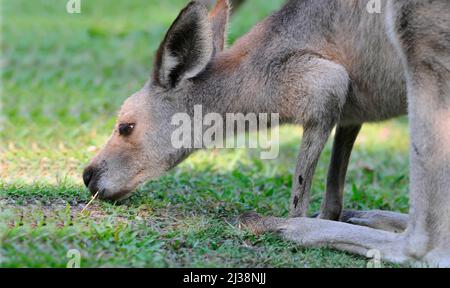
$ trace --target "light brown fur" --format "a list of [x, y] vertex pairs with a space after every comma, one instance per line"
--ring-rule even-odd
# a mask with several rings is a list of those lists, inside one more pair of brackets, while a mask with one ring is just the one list
[[[128, 196], [139, 183], [159, 176], [185, 159], [194, 149], [175, 149], [169, 137], [176, 128], [170, 123], [173, 115], [184, 112], [193, 117], [194, 105], [202, 105], [206, 113], [278, 113], [283, 123], [303, 124], [304, 132], [292, 188], [290, 219], [256, 216], [244, 217], [243, 223], [259, 232], [276, 231], [286, 238], [311, 247], [330, 247], [364, 255], [372, 249], [380, 250], [383, 259], [400, 263], [417, 260], [436, 266], [450, 266], [450, 157], [448, 153], [449, 139], [444, 131], [449, 127], [450, 91], [449, 1], [444, 0], [421, 1], [417, 0], [381, 1], [383, 10], [389, 15], [386, 23], [384, 14], [368, 14], [365, 0], [336, 1], [330, 0], [290, 0], [278, 11], [259, 24], [248, 34], [224, 51], [226, 24], [228, 1], [220, 0], [209, 16], [205, 7], [197, 1], [191, 2], [180, 14], [169, 30], [156, 56], [153, 77], [142, 90], [128, 99], [121, 110], [116, 128], [109, 142], [93, 160], [82, 176], [92, 193], [99, 191], [101, 199], [116, 199]], [[411, 212], [409, 216], [383, 212], [358, 214], [346, 220], [366, 227], [328, 220], [343, 220], [343, 189], [347, 167], [354, 142], [362, 125], [367, 122], [376, 122], [405, 114], [407, 110], [407, 86], [411, 125]], [[337, 127], [326, 191], [319, 219], [308, 219], [309, 194], [317, 162], [334, 127]], [[401, 234], [381, 230], [397, 231], [399, 227], [409, 227]]]

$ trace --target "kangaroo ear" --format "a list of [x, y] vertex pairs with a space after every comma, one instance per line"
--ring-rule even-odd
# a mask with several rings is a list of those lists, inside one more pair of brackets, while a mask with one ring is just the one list
[[210, 22], [208, 19], [208, 12], [205, 6], [196, 1], [191, 1], [181, 12], [166, 34], [165, 38], [160, 46], [156, 55], [153, 76], [154, 81], [159, 85], [165, 87], [175, 87], [181, 80], [192, 78], [199, 74], [206, 66], [212, 58], [213, 48], [212, 30]]
[[215, 53], [223, 51], [225, 46], [227, 35], [227, 27], [229, 19], [230, 9], [230, 5], [228, 0], [217, 0], [215, 7], [211, 11], [209, 15], [209, 19], [212, 25], [214, 49]]

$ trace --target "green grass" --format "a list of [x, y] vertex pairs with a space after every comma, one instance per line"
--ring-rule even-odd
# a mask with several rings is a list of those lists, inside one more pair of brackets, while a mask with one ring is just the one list
[[[270, 235], [257, 237], [236, 228], [235, 218], [242, 212], [253, 210], [269, 215], [286, 215], [295, 161], [301, 137], [300, 127], [286, 126], [281, 129], [281, 156], [273, 161], [261, 161], [257, 150], [202, 151], [194, 155], [172, 172], [158, 180], [147, 183], [131, 198], [122, 203], [95, 202], [87, 216], [79, 213], [91, 196], [83, 187], [80, 175], [83, 167], [106, 140], [112, 129], [116, 112], [125, 98], [142, 86], [149, 76], [153, 54], [169, 25], [186, 1], [180, 0], [163, 1], [149, 0], [115, 1], [108, 0], [82, 1], [82, 13], [70, 15], [65, 12], [65, 0], [2, 0], [2, 99], [0, 124], [0, 267], [65, 267], [68, 261], [66, 254], [69, 249], [77, 249], [82, 253], [81, 263], [82, 267], [315, 267], [365, 267], [366, 259], [326, 249], [304, 249]], [[408, 178], [408, 147], [407, 124], [404, 119], [377, 125], [369, 125], [364, 128], [352, 156], [345, 193], [347, 209], [386, 209], [406, 212], [408, 208], [407, 188]], [[267, 1], [249, 0], [234, 17], [230, 29], [230, 43], [247, 31], [256, 22], [280, 5], [281, 0]], [[319, 163], [313, 187], [311, 212], [318, 210], [324, 189], [330, 149], [329, 143]]]

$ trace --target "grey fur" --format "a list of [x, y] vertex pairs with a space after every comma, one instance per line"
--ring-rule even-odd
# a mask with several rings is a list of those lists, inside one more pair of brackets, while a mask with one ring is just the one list
[[[376, 211], [351, 213], [345, 217], [346, 222], [367, 226], [363, 227], [317, 219], [297, 218], [288, 220], [271, 217], [264, 218], [254, 214], [244, 215], [241, 221], [255, 232], [275, 231], [281, 234], [284, 238], [299, 242], [302, 246], [319, 247], [330, 247], [366, 256], [375, 248], [384, 260], [400, 263], [419, 263], [436, 267], [450, 267], [450, 2], [443, 0], [426, 1], [414, 0], [389, 1], [387, 8], [387, 30], [406, 71], [411, 129], [411, 178], [410, 189], [411, 207], [409, 216], [388, 212]], [[401, 233], [392, 233], [406, 229]]]
[[361, 125], [350, 125], [348, 126], [338, 126], [336, 130], [335, 141], [334, 141], [330, 165], [328, 173], [327, 186], [326, 194], [322, 204], [321, 213], [320, 218], [325, 219], [338, 221], [341, 217], [343, 206], [343, 196], [346, 173], [352, 149], [361, 128]]
[[[136, 132], [126, 140], [115, 132], [106, 146], [91, 163], [89, 170], [98, 170], [95, 186], [88, 186], [93, 193], [100, 189], [102, 198], [113, 199], [128, 195], [141, 182], [159, 176], [189, 155], [191, 150], [175, 149], [169, 145], [171, 132], [176, 128], [169, 126], [171, 116], [178, 112], [186, 112], [192, 115], [194, 105], [202, 105], [205, 113], [279, 113], [283, 123], [303, 124], [304, 134], [292, 191], [290, 216], [303, 218], [308, 210], [310, 189], [316, 165], [323, 148], [334, 127], [339, 126], [321, 217], [335, 220], [341, 215], [343, 184], [352, 146], [362, 123], [380, 121], [405, 114], [407, 110], [407, 86], [408, 82], [412, 127], [412, 210], [407, 231], [400, 234], [326, 220], [301, 218], [289, 219], [249, 217], [249, 223], [263, 231], [275, 230], [287, 238], [308, 246], [329, 246], [364, 255], [370, 249], [380, 249], [384, 259], [400, 262], [416, 259], [424, 260], [434, 265], [450, 265], [448, 256], [449, 218], [450, 156], [446, 155], [450, 137], [445, 136], [445, 128], [450, 128], [449, 96], [449, 2], [444, 0], [426, 1], [398, 1], [389, 6], [382, 0], [382, 9], [390, 15], [389, 21], [385, 21], [386, 14], [368, 14], [365, 0], [334, 1], [330, 0], [289, 0], [285, 6], [262, 22], [228, 49], [214, 52], [196, 51], [202, 61], [209, 60], [205, 68], [196, 75], [181, 74], [174, 86], [170, 88], [152, 80], [138, 93], [128, 99], [121, 111], [118, 123], [136, 123]], [[180, 16], [193, 14], [202, 17], [200, 4], [193, 3]], [[203, 31], [201, 40], [221, 43], [208, 31]], [[163, 65], [160, 71], [172, 72], [173, 67]], [[207, 29], [218, 25], [193, 25]], [[157, 53], [156, 62], [162, 63], [161, 53]], [[178, 19], [178, 23], [189, 23], [188, 19]], [[386, 30], [390, 31], [391, 38], [397, 41], [389, 41]], [[227, 7], [223, 0], [219, 0], [220, 7]], [[419, 96], [429, 93], [431, 100]], [[364, 223], [353, 217], [351, 222]], [[179, 60], [187, 55], [177, 54]], [[165, 39], [171, 39], [170, 30]], [[428, 13], [427, 8], [438, 15]], [[215, 21], [213, 14], [209, 21]]]

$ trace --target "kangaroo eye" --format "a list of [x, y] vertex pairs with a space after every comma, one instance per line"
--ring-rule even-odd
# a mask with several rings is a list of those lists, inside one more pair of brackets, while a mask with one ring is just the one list
[[132, 134], [134, 127], [135, 129], [135, 124], [125, 123], [119, 125], [119, 134], [122, 136], [128, 136]]

